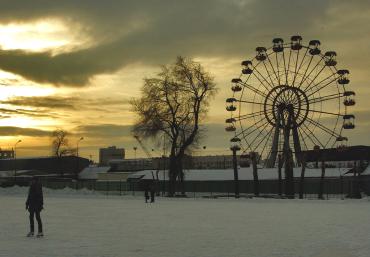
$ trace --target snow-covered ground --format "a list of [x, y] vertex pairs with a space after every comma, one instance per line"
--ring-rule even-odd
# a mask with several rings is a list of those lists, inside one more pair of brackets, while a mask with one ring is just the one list
[[0, 189], [0, 257], [11, 257], [119, 257], [238, 257], [242, 256], [255, 257], [298, 257], [302, 256], [315, 257], [370, 257], [370, 199], [352, 200], [330, 200], [326, 201], [312, 200], [242, 199], [178, 199], [158, 198], [155, 204], [145, 204], [142, 197], [122, 196], [107, 196], [87, 191], [61, 190], [45, 190], [45, 209], [42, 213], [46, 236], [42, 239], [24, 237], [28, 231], [28, 219], [24, 204], [27, 188]]

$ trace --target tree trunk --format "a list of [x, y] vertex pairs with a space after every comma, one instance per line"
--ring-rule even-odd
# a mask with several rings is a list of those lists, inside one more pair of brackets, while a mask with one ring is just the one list
[[173, 197], [175, 194], [175, 185], [176, 181], [177, 173], [176, 157], [171, 155], [169, 159], [169, 175], [168, 173], [169, 180], [168, 195], [169, 197]]
[[185, 185], [184, 178], [183, 163], [182, 158], [178, 157], [177, 159], [178, 169], [178, 178], [179, 178], [181, 194], [182, 194], [184, 197], [186, 193], [185, 192]]

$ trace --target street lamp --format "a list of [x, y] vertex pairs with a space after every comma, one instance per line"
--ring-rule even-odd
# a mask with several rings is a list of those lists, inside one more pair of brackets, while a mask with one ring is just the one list
[[17, 170], [16, 159], [16, 148], [18, 143], [22, 142], [22, 140], [19, 140], [15, 143], [14, 148], [14, 154], [13, 152], [14, 156], [14, 184], [16, 181]]
[[231, 145], [230, 146], [230, 150], [232, 151], [233, 155], [233, 162], [234, 178], [234, 182], [235, 198], [239, 198], [239, 187], [238, 172], [237, 161], [236, 152], [240, 150], [241, 150], [240, 145], [241, 140], [239, 138], [235, 137], [230, 140]]

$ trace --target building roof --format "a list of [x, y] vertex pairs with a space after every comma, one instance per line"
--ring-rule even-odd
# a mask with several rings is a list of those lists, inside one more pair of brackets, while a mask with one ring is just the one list
[[352, 146], [341, 148], [333, 148], [318, 150], [319, 151], [314, 150], [304, 151], [305, 157], [306, 162], [313, 162], [324, 159], [326, 161], [345, 161], [366, 160], [370, 160], [370, 146], [357, 145], [359, 146]]

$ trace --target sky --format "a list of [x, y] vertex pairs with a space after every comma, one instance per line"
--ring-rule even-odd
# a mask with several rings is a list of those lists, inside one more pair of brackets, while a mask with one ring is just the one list
[[[81, 156], [98, 160], [98, 148], [113, 145], [125, 148], [128, 159], [134, 156], [133, 148], [137, 143], [131, 134], [130, 129], [136, 118], [130, 110], [129, 100], [140, 95], [143, 78], [155, 76], [161, 65], [173, 63], [177, 56], [182, 55], [200, 62], [215, 79], [220, 92], [211, 102], [209, 114], [205, 122], [208, 134], [197, 154], [228, 154], [229, 135], [224, 131], [226, 114], [225, 99], [231, 95], [230, 80], [240, 74], [240, 62], [255, 55], [256, 46], [271, 46], [271, 40], [276, 37], [284, 38], [288, 42], [291, 35], [302, 35], [304, 44], [313, 39], [319, 39], [324, 50], [335, 50], [338, 54], [338, 66], [351, 70], [351, 90], [356, 92], [356, 105], [351, 111], [356, 117], [356, 129], [347, 133], [351, 145], [370, 144], [370, 101], [369, 73], [370, 61], [370, 1], [315, 0], [311, 1], [265, 0], [209, 0], [195, 1], [163, 0], [159, 1], [97, 0], [69, 0], [57, 1], [35, 0], [30, 1], [12, 0], [0, 0], [0, 120], [0, 148], [13, 148], [18, 139], [23, 141], [17, 145], [17, 157], [50, 155], [50, 131], [60, 128], [71, 132], [70, 143], [73, 147], [81, 136], [85, 138], [79, 143]], [[153, 156], [162, 154], [159, 147], [146, 141], [147, 148], [154, 149]], [[146, 156], [139, 148], [137, 156]]]

